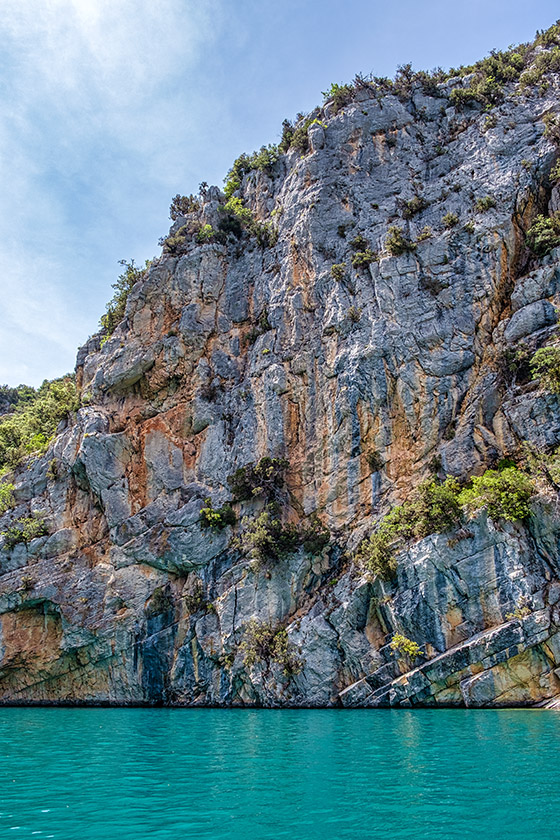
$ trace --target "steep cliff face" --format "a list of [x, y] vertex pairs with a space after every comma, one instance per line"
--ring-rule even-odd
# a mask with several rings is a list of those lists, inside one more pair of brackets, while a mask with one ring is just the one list
[[[216, 187], [206, 191], [200, 209], [174, 222], [174, 238], [129, 295], [125, 318], [106, 342], [95, 336], [78, 352], [77, 375], [84, 405], [63, 427], [45, 455], [15, 473], [15, 506], [0, 519], [0, 531], [34, 511], [45, 518], [49, 534], [0, 551], [0, 701], [304, 705], [466, 704], [470, 706], [545, 703], [560, 695], [560, 591], [556, 500], [551, 495], [533, 500], [531, 517], [521, 522], [492, 521], [484, 511], [454, 532], [429, 536], [399, 553], [396, 579], [387, 582], [366, 572], [352, 557], [378, 518], [430, 473], [468, 479], [530, 442], [541, 451], [560, 443], [559, 398], [510, 371], [507, 363], [522, 344], [532, 353], [554, 334], [560, 277], [560, 248], [539, 259], [526, 248], [526, 232], [536, 215], [560, 208], [560, 192], [548, 178], [559, 151], [549, 125], [559, 109], [559, 79], [551, 74], [546, 90], [510, 88], [489, 115], [476, 103], [458, 111], [448, 94], [468, 81], [442, 82], [428, 94], [418, 81], [404, 98], [361, 87], [341, 110], [328, 103], [308, 130], [309, 151], [288, 150], [269, 170], [245, 174], [239, 194], [256, 219], [278, 230], [263, 247], [247, 232], [200, 244], [192, 231], [223, 226], [223, 197]], [[237, 502], [228, 477], [267, 456], [288, 461], [279, 480]], [[276, 557], [256, 561], [254, 531], [269, 516], [307, 532]], [[424, 654], [415, 660], [396, 656], [389, 643], [397, 631], [420, 645]], [[237, 523], [208, 528], [208, 497], [215, 511], [231, 500]], [[400, 226], [404, 248], [387, 247], [389, 225]]]

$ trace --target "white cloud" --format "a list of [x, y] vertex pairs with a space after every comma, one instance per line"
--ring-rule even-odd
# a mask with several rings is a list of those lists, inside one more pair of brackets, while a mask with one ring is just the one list
[[180, 143], [173, 130], [179, 117], [183, 122], [183, 139], [189, 124], [183, 97], [203, 52], [219, 31], [220, 0], [67, 0], [4, 0], [0, 16], [0, 38], [4, 47], [0, 61], [0, 107], [4, 116], [0, 129], [0, 263], [0, 381], [36, 383], [72, 367], [77, 345], [94, 330], [110, 284], [118, 272], [117, 258], [144, 257], [132, 212], [150, 215], [150, 190], [176, 177]]

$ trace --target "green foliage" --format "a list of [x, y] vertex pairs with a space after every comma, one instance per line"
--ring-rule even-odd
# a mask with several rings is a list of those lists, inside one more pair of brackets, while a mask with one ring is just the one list
[[239, 224], [246, 229], [251, 235], [255, 236], [259, 245], [264, 248], [275, 246], [278, 237], [278, 233], [271, 222], [261, 223], [256, 220], [251, 210], [244, 206], [243, 202], [239, 197], [231, 196], [224, 206], [223, 210], [230, 216], [236, 218]]
[[356, 558], [370, 571], [383, 578], [391, 578], [396, 570], [395, 554], [410, 543], [434, 533], [446, 531], [458, 524], [462, 515], [459, 502], [459, 486], [456, 479], [449, 477], [441, 484], [434, 479], [428, 480], [419, 485], [412, 497], [401, 505], [393, 508], [381, 521], [376, 531], [367, 539], [362, 542]]
[[554, 213], [551, 217], [546, 217], [541, 214], [537, 215], [531, 227], [528, 229], [526, 237], [526, 244], [534, 253], [540, 256], [546, 255], [553, 249], [560, 245], [560, 213]]
[[145, 610], [147, 617], [153, 617], [167, 613], [174, 609], [173, 601], [169, 594], [163, 586], [157, 586], [154, 590], [146, 606]]
[[199, 230], [196, 235], [196, 239], [197, 243], [202, 244], [212, 242], [216, 236], [216, 232], [210, 224], [204, 224]]
[[461, 75], [459, 76], [472, 75], [467, 88], [459, 87], [453, 89], [450, 96], [450, 103], [459, 109], [477, 103], [490, 107], [502, 101], [504, 94], [504, 84], [518, 80], [525, 66], [526, 47], [522, 45], [505, 51], [493, 50], [490, 55], [470, 66], [462, 67], [458, 70], [453, 69], [448, 72], [450, 76]]
[[245, 529], [241, 536], [242, 549], [252, 559], [260, 562], [269, 560], [274, 561], [295, 550], [300, 543], [300, 536], [298, 528], [294, 524], [283, 525], [278, 515], [279, 511], [277, 504], [271, 503], [254, 519], [245, 516], [242, 523]]
[[346, 314], [350, 322], [355, 324], [359, 323], [361, 318], [362, 310], [358, 307], [352, 304], [348, 309]]
[[334, 279], [338, 282], [344, 281], [346, 274], [346, 266], [344, 262], [339, 264], [335, 264], [331, 266], [331, 274]]
[[531, 476], [544, 478], [548, 485], [557, 492], [560, 492], [560, 447], [558, 447], [548, 454], [525, 440], [523, 447], [526, 467]]
[[551, 183], [557, 183], [560, 179], [560, 159], [558, 159], [552, 168], [549, 177]]
[[496, 207], [496, 201], [493, 196], [488, 195], [483, 198], [478, 198], [475, 205], [477, 212], [485, 212], [491, 209]]
[[36, 395], [35, 388], [22, 384], [16, 387], [11, 387], [7, 385], [0, 386], [0, 416], [3, 414], [13, 410], [16, 406], [31, 402], [35, 399]]
[[363, 250], [368, 247], [369, 243], [362, 234], [357, 234], [349, 243], [352, 249], [356, 251]]
[[44, 382], [37, 391], [33, 401], [18, 404], [13, 412], [0, 417], [0, 469], [15, 467], [30, 454], [43, 452], [54, 435], [60, 421], [79, 408], [79, 401], [73, 374], [59, 379]]
[[348, 84], [341, 84], [333, 83], [328, 91], [323, 92], [324, 102], [332, 101], [333, 105], [333, 110], [336, 115], [344, 106], [353, 100], [355, 93], [355, 86]]
[[14, 506], [15, 503], [13, 494], [14, 488], [13, 484], [0, 479], [0, 515], [4, 513], [9, 509]]
[[249, 464], [238, 469], [228, 477], [228, 482], [235, 501], [240, 501], [263, 495], [271, 498], [284, 484], [284, 474], [290, 463], [286, 459], [265, 457], [255, 464]]
[[172, 198], [169, 214], [171, 220], [176, 221], [180, 216], [184, 216], [191, 213], [196, 212], [200, 209], [200, 202], [194, 195], [184, 196], [178, 194]]
[[471, 478], [471, 486], [463, 489], [459, 495], [459, 502], [471, 514], [483, 508], [487, 509], [490, 517], [494, 519], [502, 518], [511, 521], [526, 518], [530, 514], [529, 501], [534, 492], [533, 480], [515, 467], [508, 467], [500, 471], [487, 470], [483, 475]]
[[402, 212], [403, 219], [411, 219], [415, 215], [421, 212], [429, 206], [428, 202], [421, 196], [415, 195], [411, 200], [406, 201]]
[[432, 237], [433, 233], [432, 228], [427, 224], [418, 235], [416, 242], [421, 242], [428, 239]]
[[549, 346], [538, 349], [530, 360], [530, 367], [532, 375], [534, 379], [540, 379], [542, 387], [553, 393], [560, 394], [560, 347], [556, 346]]
[[251, 154], [244, 153], [235, 160], [225, 180], [224, 193], [228, 199], [240, 188], [245, 175], [254, 170], [264, 171], [270, 173], [279, 156], [279, 147], [272, 145], [262, 146], [261, 149]]
[[514, 611], [506, 613], [506, 620], [522, 620], [527, 617], [531, 614], [531, 610], [527, 602], [526, 598], [522, 596], [517, 602]]
[[100, 320], [100, 325], [105, 331], [107, 335], [111, 335], [114, 331], [116, 327], [124, 318], [126, 305], [129, 293], [135, 284], [145, 278], [148, 269], [150, 265], [150, 261], [146, 261], [144, 268], [140, 268], [135, 265], [134, 260], [129, 261], [121, 260], [118, 263], [126, 268], [111, 287], [116, 290], [113, 297], [106, 307], [106, 311]]
[[560, 69], [560, 47], [551, 42], [548, 46], [552, 48], [538, 54], [529, 68], [521, 75], [520, 82], [522, 87], [526, 87], [538, 84], [542, 82], [545, 75], [551, 72], [558, 72]]
[[353, 267], [356, 268], [366, 267], [371, 263], [378, 260], [378, 254], [374, 251], [368, 248], [363, 251], [358, 251], [353, 254], [351, 262]]
[[316, 514], [312, 514], [310, 518], [309, 524], [305, 527], [300, 535], [300, 540], [303, 544], [304, 550], [308, 553], [314, 555], [320, 554], [325, 547], [330, 541], [330, 532], [323, 524]]
[[442, 222], [443, 226], [447, 229], [454, 227], [458, 224], [459, 220], [458, 216], [453, 213], [449, 212], [442, 217]]
[[251, 619], [246, 626], [244, 638], [240, 648], [244, 655], [244, 665], [249, 668], [260, 662], [269, 668], [271, 661], [283, 667], [284, 675], [288, 677], [294, 676], [300, 672], [303, 666], [302, 660], [297, 656], [295, 647], [289, 640], [287, 632], [284, 628], [274, 628], [270, 623], [260, 621], [256, 619]]
[[395, 633], [391, 641], [390, 646], [391, 650], [396, 653], [398, 657], [407, 656], [413, 659], [424, 655], [424, 653], [418, 644], [400, 633]]
[[204, 528], [211, 528], [217, 530], [221, 530], [227, 526], [231, 526], [235, 525], [236, 519], [234, 511], [228, 503], [219, 508], [214, 510], [211, 498], [205, 499], [205, 507], [201, 508], [200, 514], [201, 516], [201, 526]]
[[4, 549], [9, 551], [14, 548], [17, 544], [22, 543], [28, 544], [31, 540], [49, 533], [42, 518], [34, 516], [30, 517], [23, 517], [17, 520], [0, 534], [4, 539]]
[[385, 241], [385, 247], [390, 254], [394, 256], [398, 256], [407, 252], [411, 252], [415, 250], [416, 246], [412, 241], [405, 237], [403, 230], [399, 227], [395, 225], [389, 227]]
[[475, 227], [474, 222], [470, 221], [469, 220], [466, 224], [465, 222], [464, 228], [465, 232], [469, 234], [469, 235], [473, 235], [475, 231]]

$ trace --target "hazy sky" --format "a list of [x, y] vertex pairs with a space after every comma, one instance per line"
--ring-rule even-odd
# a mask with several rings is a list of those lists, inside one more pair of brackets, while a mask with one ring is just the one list
[[134, 258], [139, 263], [159, 253], [158, 238], [168, 232], [168, 207], [173, 194], [196, 192], [201, 181], [220, 184], [235, 156], [279, 139], [282, 119], [318, 105], [331, 82], [351, 81], [357, 72], [393, 75], [397, 65], [409, 61], [419, 70], [470, 63], [493, 49], [532, 39], [536, 29], [546, 28], [558, 18], [558, 5], [548, 0], [471, 0], [457, 3], [446, 0], [344, 0], [67, 0], [2, 0], [0, 12], [0, 285], [0, 384], [38, 383], [73, 369], [76, 349], [96, 328], [120, 268], [117, 260]]

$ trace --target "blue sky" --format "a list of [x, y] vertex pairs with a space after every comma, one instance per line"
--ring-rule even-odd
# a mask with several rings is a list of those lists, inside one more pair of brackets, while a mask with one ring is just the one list
[[532, 39], [536, 29], [549, 27], [559, 16], [557, 3], [510, 0], [473, 0], [456, 3], [440, 0], [368, 0], [196, 0], [2, 0], [0, 71], [0, 289], [0, 384], [38, 383], [73, 369], [76, 349], [96, 328], [120, 268], [117, 260], [134, 258], [138, 264], [160, 252], [156, 242], [169, 228], [168, 209], [173, 194], [196, 192], [201, 181], [220, 184], [235, 156], [279, 139], [282, 119], [313, 108], [332, 82], [351, 81], [357, 72], [393, 75], [397, 65], [409, 61], [419, 70], [470, 63], [493, 49]]

